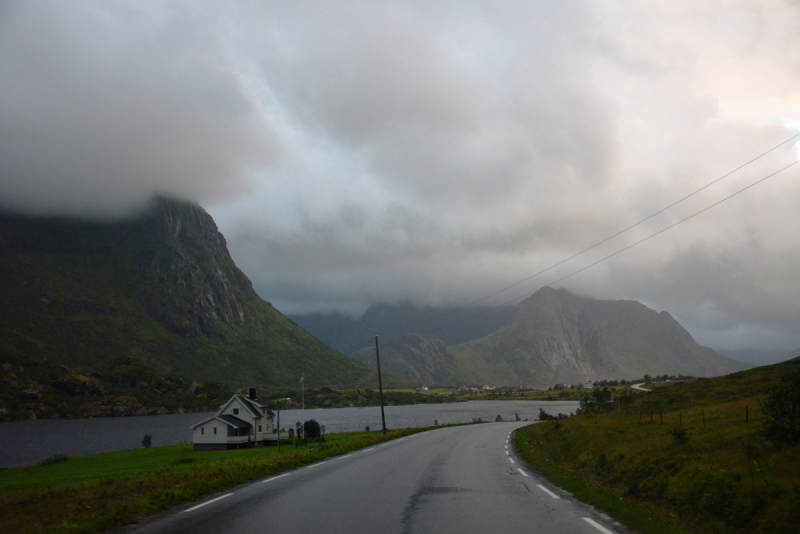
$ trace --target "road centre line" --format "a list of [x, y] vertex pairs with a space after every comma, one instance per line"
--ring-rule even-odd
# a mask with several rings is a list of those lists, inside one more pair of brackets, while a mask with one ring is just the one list
[[215, 498], [198, 505], [195, 506], [184, 511], [184, 513], [193, 511], [212, 503], [233, 495], [232, 491], [231, 493], [226, 494]]
[[537, 487], [548, 494], [553, 498], [556, 499], [560, 499], [560, 497], [543, 486], [541, 485], [537, 485]]
[[327, 463], [327, 461], [322, 461], [324, 462], [320, 462], [307, 466], [306, 469], [311, 468]]
[[510, 458], [510, 457], [508, 458], [511, 463], [515, 463], [516, 462], [512, 459], [514, 458]]
[[510, 452], [507, 450], [506, 449], [505, 453], [510, 456]]
[[522, 470], [523, 469], [518, 468], [517, 470], [525, 477], [526, 477], [530, 476]]
[[584, 520], [585, 521], [597, 529], [601, 532], [605, 534], [614, 534], [613, 532], [607, 529], [590, 518], [583, 518]]
[[275, 476], [262, 481], [264, 483], [270, 482], [276, 479], [284, 477], [289, 475], [291, 473], [286, 473], [286, 474]]
[[375, 448], [373, 447], [369, 447], [371, 448], [364, 449], [360, 452], [366, 452], [371, 450]]

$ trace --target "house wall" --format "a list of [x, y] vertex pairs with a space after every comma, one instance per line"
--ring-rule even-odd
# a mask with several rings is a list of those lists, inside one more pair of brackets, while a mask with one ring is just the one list
[[[193, 433], [193, 443], [198, 444], [225, 444], [228, 438], [227, 433], [228, 426], [220, 421], [215, 419], [207, 422], [194, 428]], [[216, 427], [216, 434], [214, 434], [214, 430]], [[200, 430], [204, 428], [204, 432]]]

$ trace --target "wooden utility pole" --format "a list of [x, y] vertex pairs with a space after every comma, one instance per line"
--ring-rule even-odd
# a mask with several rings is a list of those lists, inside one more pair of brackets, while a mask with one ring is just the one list
[[382, 391], [382, 384], [380, 364], [379, 349], [379, 342], [377, 334], [375, 337], [376, 349], [377, 366], [379, 383], [379, 389], [381, 405], [381, 414], [382, 420], [383, 434], [386, 434], [387, 429], [386, 428], [384, 409], [384, 403]]

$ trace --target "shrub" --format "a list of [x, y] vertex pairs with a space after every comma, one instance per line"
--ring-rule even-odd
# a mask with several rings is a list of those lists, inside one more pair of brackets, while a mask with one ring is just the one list
[[321, 428], [319, 423], [316, 420], [312, 419], [303, 423], [303, 430], [305, 435], [310, 439], [316, 439], [320, 438], [321, 434]]
[[800, 369], [789, 372], [783, 376], [780, 382], [771, 387], [767, 397], [761, 404], [762, 413], [764, 417], [764, 437], [772, 441], [781, 442], [792, 445], [800, 442]]
[[686, 430], [683, 426], [674, 426], [671, 431], [673, 437], [677, 443], [683, 445], [688, 442], [688, 434]]

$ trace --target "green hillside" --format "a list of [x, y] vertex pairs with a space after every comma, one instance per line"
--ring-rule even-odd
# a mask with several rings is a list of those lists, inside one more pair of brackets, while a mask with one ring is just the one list
[[514, 443], [524, 460], [536, 471], [584, 501], [601, 508], [636, 531], [647, 533], [796, 533], [800, 515], [800, 445], [796, 441], [779, 439], [774, 432], [768, 435], [764, 401], [776, 397], [788, 410], [782, 421], [792, 427], [794, 437], [800, 436], [800, 385], [800, 357], [787, 362], [735, 373], [722, 377], [663, 384], [650, 392], [618, 396], [616, 410], [599, 413], [592, 407], [577, 417], [530, 426], [518, 431]]
[[[302, 373], [309, 387], [375, 387], [377, 373], [321, 343], [258, 296], [247, 277], [236, 267], [212, 218], [198, 205], [157, 198], [146, 212], [126, 220], [110, 222], [87, 221], [60, 217], [38, 218], [15, 215], [0, 215], [0, 356], [0, 361], [42, 360], [91, 373], [107, 374], [112, 363], [120, 357], [136, 358], [162, 374], [182, 376], [202, 382], [222, 382], [233, 388], [253, 386], [269, 390], [286, 389], [297, 384]], [[392, 387], [409, 387], [412, 382], [387, 376], [385, 383]]]

